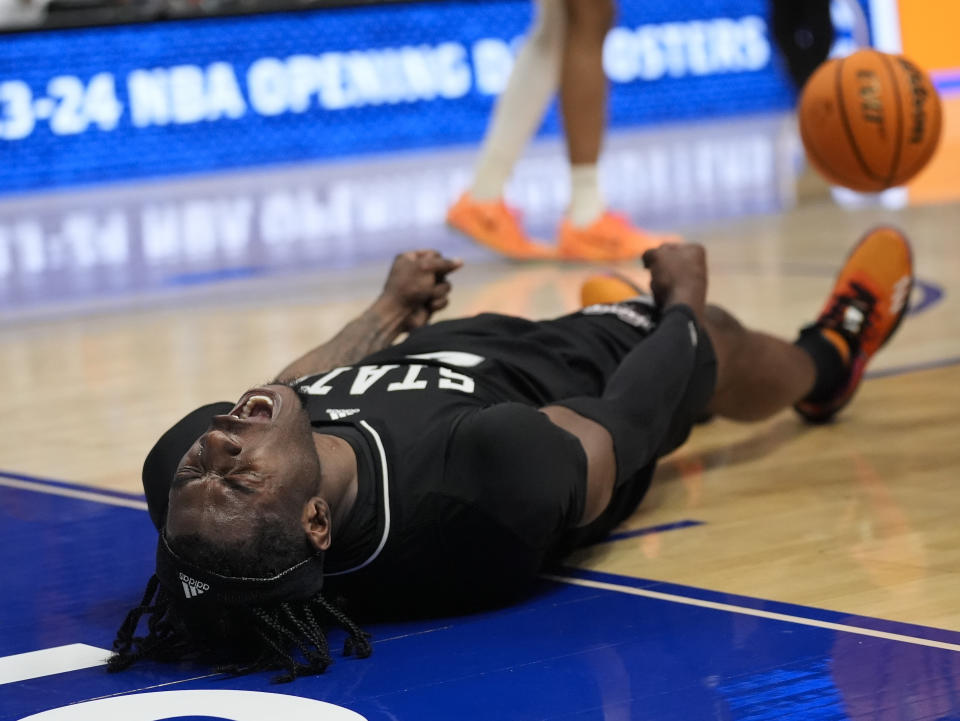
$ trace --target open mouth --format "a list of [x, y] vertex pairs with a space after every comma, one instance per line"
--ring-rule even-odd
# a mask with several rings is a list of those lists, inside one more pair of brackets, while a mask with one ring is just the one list
[[277, 400], [273, 395], [261, 390], [255, 390], [249, 392], [242, 397], [236, 406], [228, 414], [240, 420], [247, 420], [265, 422], [272, 420], [278, 405]]

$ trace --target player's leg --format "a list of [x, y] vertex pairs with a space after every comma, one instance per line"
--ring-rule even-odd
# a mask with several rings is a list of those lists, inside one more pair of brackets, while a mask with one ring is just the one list
[[913, 271], [910, 247], [905, 237], [895, 229], [880, 227], [866, 234], [850, 254], [820, 315], [814, 323], [804, 328], [794, 345], [766, 335], [744, 329], [732, 316], [717, 308], [708, 311], [706, 323], [718, 356], [718, 380], [711, 406], [716, 413], [739, 420], [759, 420], [791, 404], [811, 422], [825, 422], [849, 402], [858, 387], [869, 360], [891, 337], [904, 317], [913, 280]]
[[571, 200], [568, 216], [573, 223], [579, 226], [586, 226], [598, 219], [606, 209], [599, 187], [597, 165], [605, 131], [607, 116], [607, 80], [604, 72], [602, 57], [604, 40], [613, 23], [615, 10], [613, 0], [563, 0], [567, 15], [561, 72], [560, 98], [568, 157], [571, 169]]
[[552, 255], [552, 251], [530, 241], [514, 214], [503, 202], [504, 188], [523, 150], [542, 122], [543, 116], [558, 87], [562, 56], [566, 15], [561, 0], [538, 0], [534, 3], [536, 16], [524, 43], [516, 58], [507, 86], [498, 99], [482, 145], [472, 184], [448, 213], [448, 224], [479, 242], [509, 256], [521, 258]]
[[[543, 409], [553, 422], [579, 438], [587, 456], [587, 494], [585, 522], [592, 522], [621, 488], [625, 487], [657, 458], [669, 453], [685, 440], [697, 415], [707, 408], [737, 420], [760, 420], [792, 404], [810, 421], [827, 421], [851, 399], [873, 354], [890, 339], [904, 317], [913, 277], [910, 247], [903, 235], [891, 228], [878, 228], [865, 235], [850, 254], [818, 319], [803, 329], [795, 345], [746, 328], [726, 312], [713, 306], [697, 317], [688, 305], [675, 305], [663, 311], [656, 330], [629, 352], [608, 379], [600, 397], [583, 396], [564, 400]], [[611, 283], [608, 304], [585, 308], [582, 317], [640, 305], [639, 301], [628, 302], [629, 287], [621, 281]], [[616, 458], [616, 471], [611, 470], [611, 458]]]
[[571, 178], [570, 203], [559, 233], [559, 254], [566, 258], [588, 260], [621, 260], [639, 257], [646, 250], [674, 237], [652, 235], [632, 228], [624, 218], [608, 210], [599, 185], [598, 163], [607, 121], [607, 81], [603, 67], [603, 47], [605, 38], [613, 23], [616, 8], [613, 0], [562, 0], [567, 16], [560, 82], [561, 105]]
[[[836, 372], [833, 364], [825, 364], [820, 370], [809, 352], [796, 345], [764, 333], [747, 329], [732, 315], [718, 306], [707, 306], [702, 325], [713, 351], [706, 356], [715, 367], [715, 374], [703, 372], [701, 376], [713, 375], [716, 380], [698, 382], [699, 390], [691, 394], [691, 403], [682, 403], [683, 411], [674, 417], [676, 429], [666, 433], [666, 446], [673, 448], [688, 434], [690, 422], [706, 411], [739, 421], [758, 421], [794, 404], [808, 396], [818, 381], [818, 373]], [[656, 385], [657, 372], [653, 370], [660, 363], [666, 368], [672, 365], [670, 354], [674, 348], [658, 352], [658, 343], [653, 338], [640, 342], [635, 350], [636, 360], [630, 364], [625, 360], [608, 379], [603, 395], [616, 395], [629, 398], [640, 393], [639, 379], [642, 374], [650, 375], [648, 383]], [[637, 292], [629, 292], [630, 285], [613, 281], [609, 294], [595, 289], [595, 299], [603, 303], [620, 303]], [[674, 395], [686, 391], [683, 385]]]
[[786, 62], [787, 68], [795, 88], [799, 91], [813, 73], [828, 57], [835, 38], [835, 32], [831, 16], [831, 0], [808, 0], [802, 3], [771, 0], [769, 3], [771, 32]]
[[[717, 359], [717, 379], [709, 409], [720, 415], [742, 421], [761, 420], [792, 404], [812, 423], [828, 420], [853, 397], [870, 358], [890, 338], [904, 316], [913, 280], [911, 253], [907, 239], [894, 228], [879, 227], [866, 234], [850, 253], [817, 320], [802, 330], [795, 344], [744, 327], [737, 319], [719, 307], [709, 305], [703, 320]], [[627, 280], [617, 276], [598, 276], [585, 283], [582, 295], [593, 303], [622, 301], [637, 291]]]
[[718, 415], [740, 421], [754, 421], [761, 420], [800, 401], [811, 392], [817, 379], [818, 370], [811, 355], [796, 345], [764, 333], [747, 329], [732, 315], [720, 307], [712, 305], [707, 308], [704, 323], [717, 357], [717, 380], [709, 411]]

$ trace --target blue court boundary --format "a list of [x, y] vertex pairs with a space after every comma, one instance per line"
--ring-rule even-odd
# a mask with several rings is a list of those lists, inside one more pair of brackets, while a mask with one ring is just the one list
[[[920, 625], [834, 611], [820, 608], [770, 600], [673, 583], [565, 566], [547, 569], [547, 572], [578, 579], [669, 594], [685, 598], [781, 614], [809, 620], [840, 624], [855, 628], [896, 634], [931, 641], [960, 645], [960, 632]], [[701, 521], [688, 519], [676, 522], [626, 531], [615, 534], [599, 543], [614, 541], [661, 532], [703, 525]], [[94, 487], [0, 471], [0, 476], [64, 489], [100, 492]], [[142, 496], [110, 490], [100, 495], [128, 500], [141, 500]], [[19, 488], [13, 490], [39, 491]], [[95, 499], [84, 499], [95, 503]]]
[[834, 611], [815, 607], [769, 600], [689, 586], [567, 566], [561, 566], [550, 570], [555, 574], [586, 580], [675, 595], [698, 600], [725, 604], [848, 626], [862, 629], [896, 634], [926, 640], [960, 645], [960, 632], [933, 627]]
[[[781, 614], [809, 620], [838, 624], [865, 630], [896, 634], [923, 640], [960, 645], [960, 632], [914, 624], [753, 597], [678, 584], [568, 566], [559, 565], [544, 570], [544, 574], [555, 574], [574, 579], [591, 581], [673, 595], [685, 598]], [[126, 500], [141, 500], [144, 496], [116, 491], [101, 492], [92, 486], [0, 471], [0, 477], [4, 477], [64, 489], [85, 491]], [[607, 540], [617, 540], [651, 533], [701, 525], [700, 521], [684, 520], [676, 522], [622, 532]], [[32, 489], [13, 488], [20, 491], [40, 492]], [[96, 502], [95, 498], [85, 501]]]
[[914, 288], [921, 290], [922, 296], [919, 301], [909, 307], [907, 313], [909, 315], [915, 315], [924, 312], [942, 300], [945, 292], [943, 287], [935, 283], [929, 281], [925, 281], [919, 278], [914, 278]]
[[880, 369], [866, 373], [864, 378], [871, 379], [888, 377], [929, 370], [938, 369], [960, 364], [960, 356], [955, 356], [947, 358], [909, 364], [902, 366], [885, 369]]
[[591, 545], [598, 545], [636, 537], [685, 528], [704, 525], [703, 521], [692, 520], [688, 519], [675, 522], [646, 527], [614, 533]]
[[935, 87], [942, 95], [952, 95], [960, 93], [960, 71], [954, 70], [947, 70], [932, 73], [932, 80]]
[[102, 488], [95, 486], [18, 473], [0, 470], [0, 478], [4, 478], [31, 483], [46, 485], [53, 487], [90, 493], [127, 500], [138, 501], [145, 501], [145, 496], [141, 493], [134, 493]]

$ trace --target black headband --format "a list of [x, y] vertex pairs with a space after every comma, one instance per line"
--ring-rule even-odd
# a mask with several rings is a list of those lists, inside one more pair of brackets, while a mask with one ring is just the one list
[[156, 574], [161, 584], [169, 593], [187, 602], [200, 600], [227, 605], [263, 605], [280, 602], [301, 601], [308, 599], [319, 593], [323, 585], [323, 554], [316, 554], [271, 577], [256, 578], [225, 576], [199, 567], [181, 558], [171, 550], [164, 535], [161, 531], [158, 541], [156, 559]]

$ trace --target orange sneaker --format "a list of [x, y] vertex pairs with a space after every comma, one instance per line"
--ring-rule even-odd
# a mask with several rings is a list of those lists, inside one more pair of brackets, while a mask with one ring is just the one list
[[611, 271], [588, 277], [582, 284], [580, 289], [581, 307], [596, 305], [616, 304], [641, 295], [649, 295], [631, 280], [620, 274]]
[[570, 260], [597, 261], [617, 261], [639, 259], [647, 250], [658, 247], [665, 242], [683, 242], [681, 237], [673, 235], [657, 235], [633, 227], [625, 217], [611, 211], [607, 211], [591, 224], [583, 228], [578, 228], [565, 219], [560, 226], [559, 235], [558, 257]]
[[816, 322], [801, 331], [801, 337], [808, 333], [819, 333], [834, 345], [847, 360], [848, 373], [831, 397], [816, 402], [802, 400], [794, 408], [808, 421], [818, 423], [826, 422], [851, 400], [858, 387], [870, 358], [889, 340], [899, 326], [906, 312], [914, 280], [911, 249], [908, 241], [902, 233], [891, 227], [878, 227], [868, 232], [852, 250], [838, 276], [832, 292]]
[[556, 257], [556, 251], [551, 247], [531, 240], [524, 231], [518, 217], [518, 213], [506, 205], [502, 199], [488, 202], [476, 201], [466, 191], [448, 211], [446, 221], [448, 226], [462, 233], [478, 243], [508, 257], [516, 259], [542, 259]]

